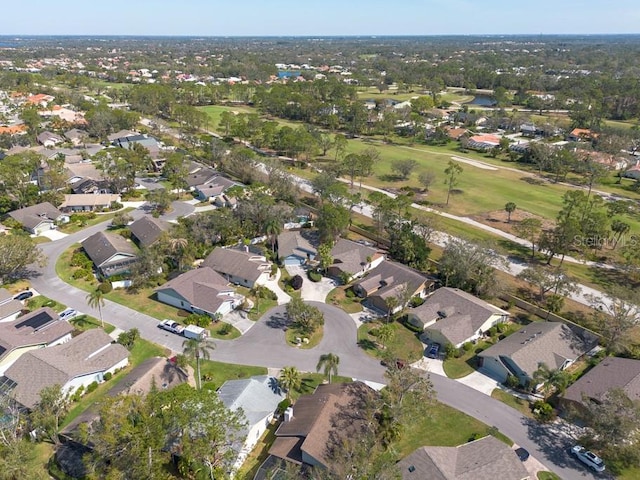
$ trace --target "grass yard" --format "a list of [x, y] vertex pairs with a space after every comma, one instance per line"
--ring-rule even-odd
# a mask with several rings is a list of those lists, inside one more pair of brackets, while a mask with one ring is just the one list
[[[101, 328], [102, 324], [100, 320], [91, 316], [84, 314], [71, 318], [69, 321], [70, 324], [74, 326], [74, 329], [80, 331], [84, 331], [96, 328]], [[105, 322], [104, 327], [105, 332], [109, 334], [116, 329], [114, 326]]]
[[[86, 214], [86, 221], [81, 224], [77, 222], [70, 222], [59, 227], [58, 230], [64, 233], [68, 234], [75, 233], [85, 228], [89, 227], [108, 221], [112, 220], [117, 212], [109, 212], [111, 213], [97, 214], [94, 218], [89, 218], [90, 214]], [[136, 209], [129, 207], [122, 210], [118, 211], [127, 213]], [[82, 215], [80, 212], [74, 215]]]
[[616, 480], [637, 480], [640, 476], [640, 467], [632, 467], [622, 470], [620, 474], [616, 476]]
[[382, 359], [388, 356], [392, 358], [401, 359], [410, 363], [419, 360], [423, 355], [423, 345], [418, 339], [416, 334], [397, 321], [391, 323], [394, 333], [393, 337], [387, 342], [386, 348], [380, 348], [374, 332], [383, 325], [380, 321], [366, 322], [358, 328], [358, 344], [370, 355], [377, 358]]
[[520, 398], [514, 396], [500, 389], [494, 389], [491, 394], [492, 398], [496, 399], [509, 406], [517, 410], [525, 416], [530, 418], [534, 418], [531, 407], [529, 402]]
[[37, 296], [33, 297], [26, 301], [26, 307], [32, 311], [42, 307], [48, 307], [52, 308], [55, 312], [59, 313], [65, 310], [66, 306], [58, 302], [47, 297], [42, 295]]
[[[230, 340], [241, 337], [241, 332], [236, 328], [226, 322], [218, 321], [209, 329], [210, 335], [212, 338], [224, 340]], [[225, 329], [229, 329], [227, 334], [223, 333]]]
[[101, 401], [109, 390], [117, 383], [123, 380], [126, 375], [135, 367], [148, 358], [159, 356], [165, 356], [169, 353], [164, 348], [143, 339], [137, 339], [130, 353], [129, 361], [130, 365], [126, 369], [122, 370], [114, 375], [111, 380], [101, 383], [95, 391], [82, 396], [79, 402], [75, 403], [62, 423], [62, 427], [66, 426], [89, 407]]
[[[411, 423], [404, 425], [400, 437], [392, 446], [397, 453], [398, 459], [403, 458], [411, 453], [420, 446], [456, 446], [467, 442], [477, 435], [485, 435], [489, 433], [489, 426], [461, 412], [443, 404], [436, 402], [427, 415], [412, 419]], [[495, 436], [511, 446], [512, 442], [502, 434]]]
[[301, 126], [303, 124], [278, 118], [268, 118], [260, 113], [258, 109], [249, 106], [241, 105], [226, 106], [224, 105], [210, 105], [208, 106], [196, 107], [200, 110], [206, 113], [209, 119], [209, 129], [217, 132], [223, 134], [224, 130], [220, 126], [220, 121], [221, 115], [224, 111], [228, 111], [239, 114], [258, 114], [263, 120], [276, 121], [280, 127], [287, 126], [294, 128]]
[[203, 387], [213, 390], [217, 390], [226, 380], [231, 380], [248, 378], [252, 376], [263, 375], [267, 375], [267, 369], [263, 367], [250, 366], [225, 363], [207, 360], [201, 360], [200, 364], [203, 383]]
[[339, 286], [332, 290], [327, 296], [325, 303], [337, 306], [349, 314], [361, 312], [363, 309], [360, 298], [356, 296], [350, 297], [346, 296], [345, 292], [350, 288], [346, 286]]
[[[560, 477], [555, 474], [551, 472], [544, 471], [542, 472], [538, 472], [537, 475], [537, 479], [540, 480], [561, 480]], [[623, 477], [618, 477], [619, 480]], [[635, 478], [639, 478], [637, 477], [632, 477]]]
[[235, 478], [242, 480], [253, 480], [259, 468], [269, 455], [268, 452], [276, 438], [275, 433], [280, 423], [273, 422], [268, 426], [266, 431], [258, 441], [254, 448], [245, 460], [243, 464], [236, 474]]
[[[54, 447], [52, 443], [42, 442], [37, 443], [29, 442], [30, 448], [30, 455], [26, 463], [27, 477], [32, 480], [49, 480], [50, 477], [47, 472], [47, 465], [54, 452]], [[26, 442], [29, 440], [22, 440]]]
[[[285, 337], [287, 344], [294, 347], [302, 349], [310, 349], [315, 347], [319, 344], [323, 337], [323, 327], [321, 326], [310, 336], [304, 334], [300, 332], [294, 327], [290, 327], [286, 330]], [[298, 338], [302, 339], [302, 343], [298, 344], [297, 340]], [[306, 337], [308, 339], [308, 343], [303, 342]]]

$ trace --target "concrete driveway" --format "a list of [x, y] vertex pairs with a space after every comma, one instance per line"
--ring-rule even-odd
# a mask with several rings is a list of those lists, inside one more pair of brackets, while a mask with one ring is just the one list
[[271, 278], [262, 284], [277, 295], [277, 301], [278, 305], [282, 305], [287, 303], [292, 299], [287, 293], [282, 290], [278, 282], [281, 276], [281, 272], [278, 268], [274, 277], [269, 277]]
[[338, 285], [334, 280], [323, 276], [320, 282], [313, 282], [308, 277], [308, 269], [300, 265], [288, 265], [285, 267], [290, 276], [300, 275], [303, 279], [302, 289], [300, 290], [302, 299], [309, 301], [325, 302], [327, 295]]
[[499, 388], [500, 383], [496, 380], [478, 371], [474, 371], [474, 372], [464, 377], [457, 379], [457, 381], [470, 387], [486, 395], [490, 396], [494, 389]]
[[53, 229], [42, 232], [39, 236], [48, 238], [52, 241], [60, 240], [61, 239], [67, 236], [68, 235], [56, 229]]

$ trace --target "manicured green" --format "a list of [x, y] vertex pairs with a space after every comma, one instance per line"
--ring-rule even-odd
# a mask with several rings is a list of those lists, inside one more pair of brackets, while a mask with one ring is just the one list
[[263, 367], [250, 366], [225, 363], [207, 360], [200, 360], [201, 372], [203, 380], [203, 387], [213, 390], [217, 390], [225, 381], [230, 380], [248, 378], [252, 376], [263, 375], [267, 375], [267, 369]]
[[617, 480], [637, 480], [640, 476], [640, 467], [632, 467], [622, 470], [616, 477]]
[[344, 294], [348, 287], [344, 286], [339, 286], [332, 290], [327, 296], [325, 303], [334, 305], [340, 308], [349, 314], [361, 312], [363, 309], [360, 298], [356, 297], [348, 297]]
[[[542, 472], [538, 472], [537, 475], [538, 480], [561, 480], [560, 477], [555, 474], [551, 472], [544, 471]], [[630, 479], [633, 478], [638, 478], [636, 477], [629, 477]], [[618, 477], [619, 479], [623, 477]]]
[[[82, 225], [75, 223], [71, 222], [63, 225], [59, 227], [60, 231], [67, 234], [75, 233], [79, 231], [88, 227], [94, 226], [103, 222], [112, 220], [117, 212], [112, 212], [108, 213], [102, 213], [98, 214], [93, 218], [87, 218], [86, 222]], [[124, 209], [118, 211], [127, 213], [136, 209], [128, 207]]]
[[[214, 323], [209, 330], [210, 336], [217, 339], [226, 340], [230, 340], [241, 337], [241, 332], [236, 328], [225, 322], [219, 321]], [[227, 328], [231, 327], [227, 334], [223, 334], [223, 329]], [[229, 327], [224, 326], [229, 325]]]
[[531, 407], [529, 402], [513, 395], [500, 389], [494, 389], [491, 394], [492, 398], [496, 399], [509, 406], [517, 410], [524, 415], [531, 418], [534, 418]]
[[[315, 347], [319, 344], [323, 337], [323, 328], [321, 325], [311, 336], [305, 335], [300, 332], [294, 327], [289, 327], [286, 332], [285, 336], [287, 344], [296, 348], [305, 349], [310, 349]], [[297, 338], [302, 338], [300, 339], [308, 338], [308, 343], [303, 342], [298, 345]]]
[[423, 355], [423, 346], [416, 334], [397, 321], [391, 323], [394, 333], [393, 337], [387, 342], [386, 348], [382, 348], [374, 334], [377, 329], [383, 325], [378, 321], [366, 322], [358, 328], [358, 343], [363, 350], [370, 355], [377, 358], [382, 359], [388, 356], [392, 358], [401, 359], [410, 362], [414, 362], [420, 359]]
[[59, 313], [66, 309], [66, 306], [62, 304], [43, 295], [39, 295], [31, 298], [26, 301], [26, 307], [32, 311], [42, 307], [49, 307], [58, 313]]
[[[94, 317], [84, 314], [74, 317], [68, 321], [73, 325], [76, 330], [83, 331], [96, 328], [101, 328], [102, 324], [100, 320]], [[110, 324], [105, 322], [104, 325], [104, 329], [106, 333], [110, 333], [115, 330], [114, 326]]]

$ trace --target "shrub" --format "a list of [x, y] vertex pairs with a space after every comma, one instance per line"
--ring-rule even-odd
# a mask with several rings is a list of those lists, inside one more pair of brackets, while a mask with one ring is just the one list
[[503, 323], [499, 323], [495, 326], [496, 328], [497, 333], [502, 333], [506, 330], [507, 326]]
[[322, 276], [319, 272], [311, 270], [309, 271], [308, 272], [308, 278], [313, 282], [320, 282], [322, 278]]
[[291, 278], [290, 283], [291, 287], [296, 291], [300, 289], [301, 288], [303, 284], [303, 280], [301, 276], [299, 275], [295, 275], [295, 276]]
[[87, 278], [92, 275], [91, 271], [85, 268], [79, 268], [74, 271], [72, 275], [72, 278], [77, 280], [80, 279]]
[[288, 399], [283, 399], [278, 405], [277, 409], [278, 413], [282, 413], [291, 405], [291, 401]]
[[124, 346], [131, 351], [136, 341], [140, 338], [140, 333], [138, 329], [134, 328], [124, 332], [120, 333], [116, 342]]
[[423, 304], [424, 303], [424, 299], [419, 296], [415, 296], [410, 299], [410, 306], [414, 308], [419, 306]]
[[219, 330], [218, 331], [219, 334], [223, 335], [227, 335], [231, 333], [232, 329], [232, 325], [228, 323], [223, 323]]
[[270, 276], [275, 276], [277, 274], [278, 268], [277, 264], [275, 263], [274, 262], [271, 266]]
[[454, 345], [450, 343], [447, 343], [444, 348], [445, 354], [445, 359], [449, 359], [455, 357], [456, 353], [457, 353], [458, 349], [456, 349]]
[[548, 422], [555, 417], [555, 412], [552, 406], [548, 403], [544, 401], [540, 400], [534, 403], [533, 408], [534, 415], [537, 420], [541, 422]]
[[487, 334], [489, 337], [493, 337], [497, 334], [497, 330], [496, 326], [492, 326], [487, 332]]
[[75, 267], [86, 267], [91, 265], [92, 263], [91, 261], [84, 252], [77, 252], [72, 255], [72, 257], [70, 261], [70, 266]]
[[200, 327], [206, 328], [210, 325], [212, 320], [210, 316], [206, 314], [199, 314], [193, 313], [186, 317], [185, 322], [188, 325], [196, 325]]
[[473, 347], [473, 344], [470, 342], [465, 342], [462, 347], [465, 352], [469, 352]]
[[355, 298], [356, 296], [356, 295], [352, 288], [349, 288], [345, 290], [345, 296], [348, 298]]
[[106, 372], [103, 377], [104, 381], [109, 381], [112, 377], [113, 376], [111, 372]]
[[98, 387], [98, 383], [99, 382], [95, 381], [93, 382], [87, 386], [86, 391], [87, 394], [92, 392], [96, 390]]
[[253, 290], [253, 294], [257, 297], [261, 299], [277, 300], [277, 296], [275, 292], [271, 291], [268, 287], [262, 286], [256, 286]]
[[111, 281], [107, 280], [105, 280], [99, 284], [98, 288], [103, 294], [107, 294], [111, 292], [113, 288]]
[[509, 374], [506, 379], [504, 383], [507, 387], [512, 388], [516, 388], [518, 387], [520, 383], [519, 379], [515, 375]]

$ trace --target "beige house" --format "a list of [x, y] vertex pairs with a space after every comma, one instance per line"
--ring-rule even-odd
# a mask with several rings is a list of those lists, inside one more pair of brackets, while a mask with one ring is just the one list
[[438, 289], [427, 297], [422, 305], [408, 311], [408, 321], [413, 325], [424, 330], [424, 337], [428, 338], [428, 342], [436, 342], [442, 345], [451, 344], [458, 348], [466, 342], [476, 340], [487, 332], [492, 326], [508, 321], [509, 313], [459, 289], [443, 287]]
[[43, 202], [38, 204], [12, 211], [8, 215], [22, 225], [24, 229], [33, 234], [38, 235], [48, 230], [55, 229], [58, 223], [65, 223], [69, 220], [68, 216], [63, 213], [48, 202]]
[[333, 260], [332, 264], [328, 269], [328, 274], [333, 277], [340, 278], [345, 275], [349, 277], [349, 281], [362, 276], [367, 272], [375, 268], [383, 262], [385, 258], [383, 253], [374, 248], [346, 239], [340, 238], [333, 247], [331, 251], [331, 255]]
[[202, 266], [211, 268], [224, 277], [229, 282], [249, 288], [253, 288], [256, 285], [263, 285], [269, 278], [271, 269], [271, 265], [264, 256], [247, 251], [228, 248], [218, 248], [213, 250], [202, 263]]
[[84, 212], [103, 211], [111, 207], [112, 204], [121, 202], [121, 197], [116, 194], [72, 194], [70, 195], [65, 195], [65, 198], [63, 202], [60, 206], [60, 210], [67, 213], [80, 212]]

